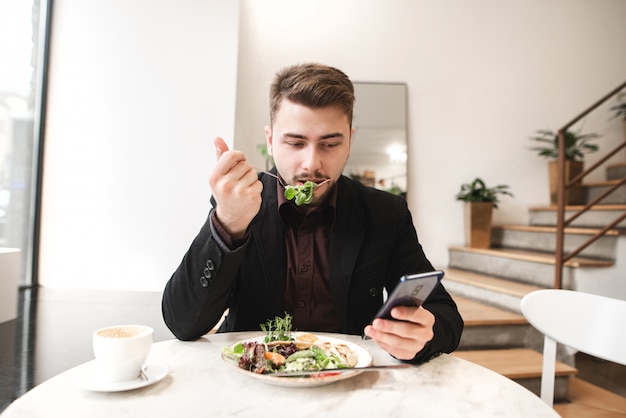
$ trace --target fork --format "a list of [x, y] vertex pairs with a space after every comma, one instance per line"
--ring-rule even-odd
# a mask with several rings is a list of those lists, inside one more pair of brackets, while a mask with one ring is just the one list
[[[270, 172], [264, 170], [260, 170], [256, 168], [255, 169], [256, 171], [260, 173], [266, 174], [277, 179], [278, 182], [285, 188], [287, 188], [287, 185], [276, 175]], [[327, 182], [331, 181], [331, 179], [329, 178], [315, 185], [316, 188], [326, 183]]]
[[277, 179], [277, 180], [282, 186], [286, 188], [286, 186], [280, 178], [276, 175], [268, 171], [264, 170], [260, 170], [256, 168], [252, 167], [258, 172], [261, 173], [266, 174]]

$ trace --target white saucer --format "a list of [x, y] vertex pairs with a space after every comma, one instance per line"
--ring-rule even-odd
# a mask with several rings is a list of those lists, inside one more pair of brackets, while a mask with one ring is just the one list
[[99, 392], [113, 392], [126, 391], [140, 388], [151, 385], [165, 378], [169, 372], [168, 367], [164, 364], [147, 364], [144, 369], [144, 373], [147, 378], [139, 377], [133, 380], [120, 382], [111, 382], [103, 381], [99, 379], [95, 370], [95, 365], [93, 360], [85, 365], [82, 378], [80, 384], [83, 389]]

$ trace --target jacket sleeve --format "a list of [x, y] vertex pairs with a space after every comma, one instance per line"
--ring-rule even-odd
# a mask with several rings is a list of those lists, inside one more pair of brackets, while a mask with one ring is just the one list
[[[456, 349], [460, 340], [464, 325], [463, 320], [454, 301], [444, 287], [445, 275], [443, 281], [437, 285], [425, 302], [423, 306], [435, 316], [435, 323], [433, 329], [434, 334], [433, 339], [413, 358], [412, 363], [422, 363], [442, 353], [450, 353]], [[397, 243], [394, 252], [397, 257], [393, 264], [394, 276], [389, 278], [392, 279], [408, 272], [415, 273], [435, 270], [428, 260], [418, 239], [413, 223], [411, 214], [403, 203], [401, 214], [397, 217], [403, 220], [400, 225]], [[398, 270], [398, 266], [402, 266], [402, 270]]]
[[237, 274], [242, 257], [249, 241], [231, 251], [221, 240], [211, 221], [212, 210], [207, 220], [199, 233], [184, 256], [181, 263], [168, 282], [164, 290], [162, 301], [162, 310], [165, 323], [175, 336], [181, 340], [188, 340], [197, 339], [212, 329], [218, 322], [228, 307], [230, 295], [236, 284]]
[[442, 353], [450, 353], [455, 350], [458, 346], [464, 326], [463, 320], [454, 301], [440, 282], [424, 304], [423, 307], [431, 312], [435, 317], [435, 323], [433, 329], [434, 334], [433, 338], [415, 357], [412, 361], [414, 363], [423, 363]]

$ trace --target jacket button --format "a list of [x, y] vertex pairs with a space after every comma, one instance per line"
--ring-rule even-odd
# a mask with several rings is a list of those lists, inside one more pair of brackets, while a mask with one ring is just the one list
[[206, 267], [211, 271], [213, 271], [215, 269], [214, 264], [210, 258], [208, 261], [207, 259]]
[[212, 277], [212, 273], [210, 269], [208, 267], [204, 269], [204, 277], [208, 279], [210, 279]]
[[208, 287], [208, 282], [207, 278], [205, 278], [204, 276], [200, 278], [200, 282], [202, 287], [204, 288]]
[[375, 296], [379, 293], [378, 292], [377, 288], [373, 287], [369, 289], [369, 293], [371, 296]]

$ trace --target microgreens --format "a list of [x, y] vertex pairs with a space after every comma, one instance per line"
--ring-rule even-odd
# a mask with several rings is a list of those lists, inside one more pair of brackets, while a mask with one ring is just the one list
[[265, 342], [278, 341], [288, 341], [292, 340], [291, 334], [292, 328], [292, 316], [285, 312], [285, 317], [281, 318], [277, 316], [272, 320], [268, 320], [265, 324], [260, 324], [261, 330], [266, 333], [264, 340]]
[[313, 193], [317, 185], [317, 184], [311, 181], [306, 181], [303, 185], [299, 185], [295, 186], [289, 185], [285, 186], [284, 196], [287, 200], [291, 200], [295, 198], [295, 203], [299, 206], [305, 204], [310, 204], [313, 200]]
[[284, 187], [284, 195], [287, 200], [291, 200], [295, 199], [295, 203], [299, 206], [312, 203], [315, 189], [325, 183], [330, 181], [332, 179], [327, 179], [318, 184], [312, 181], [307, 181], [301, 185], [286, 185], [276, 174], [266, 171], [256, 170], [276, 178], [279, 183]]

